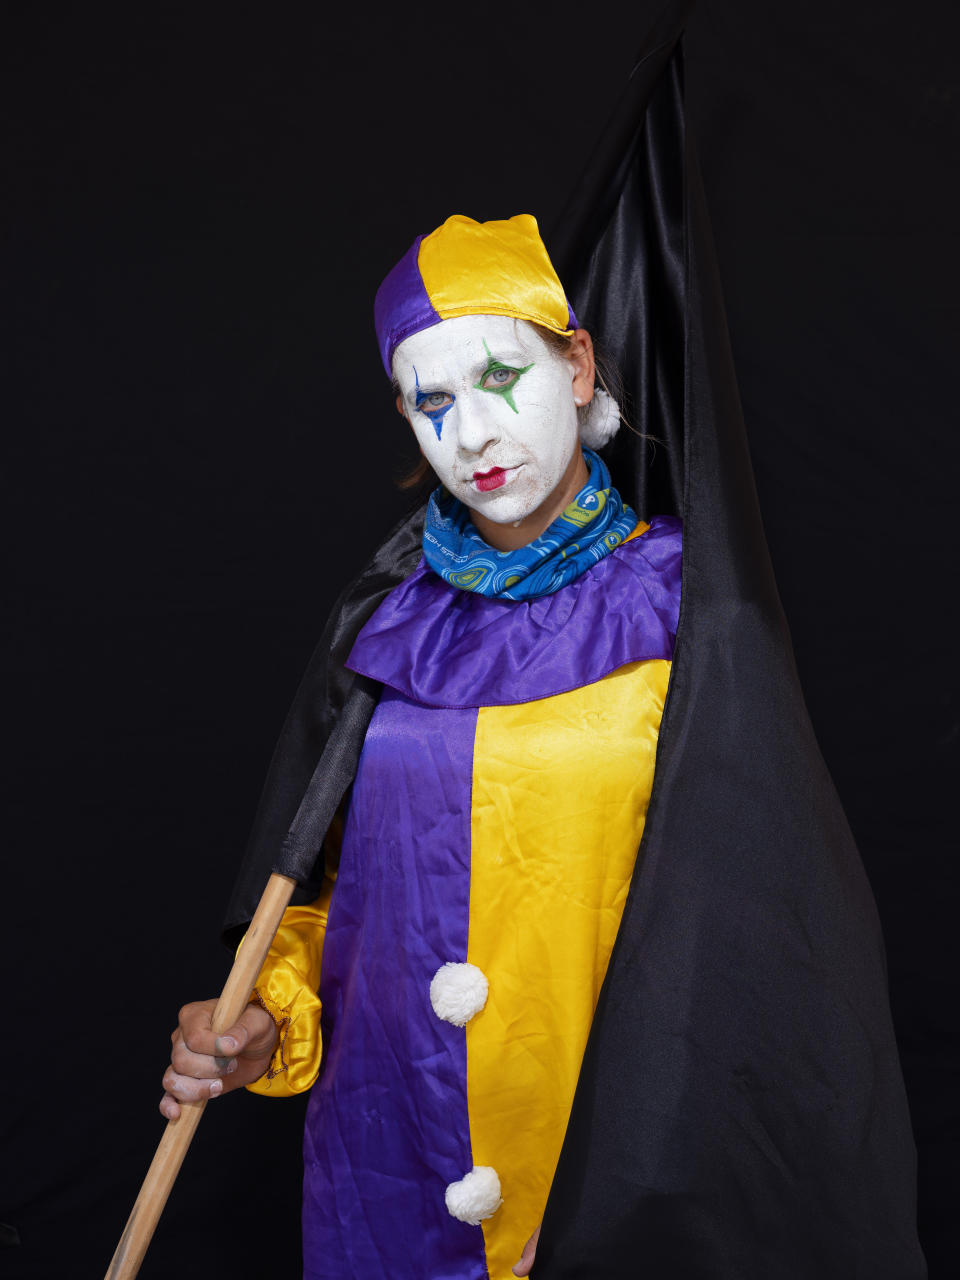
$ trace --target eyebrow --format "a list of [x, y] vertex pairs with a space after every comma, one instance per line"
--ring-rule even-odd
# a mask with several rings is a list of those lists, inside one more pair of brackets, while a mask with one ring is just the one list
[[[481, 377], [491, 366], [499, 363], [515, 367], [515, 363], [528, 359], [528, 354], [517, 349], [502, 350], [500, 354], [488, 348], [484, 359], [476, 362], [467, 376], [474, 379]], [[427, 395], [448, 390], [442, 380], [418, 382], [405, 397], [408, 403], [415, 405], [418, 394]]]

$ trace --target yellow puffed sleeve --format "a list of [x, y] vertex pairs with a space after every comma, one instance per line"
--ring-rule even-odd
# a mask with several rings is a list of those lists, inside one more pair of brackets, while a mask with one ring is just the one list
[[329, 906], [334, 880], [325, 877], [322, 894], [312, 904], [287, 907], [270, 951], [258, 977], [253, 996], [272, 1017], [280, 1031], [278, 1045], [268, 1070], [259, 1080], [246, 1087], [253, 1092], [274, 1097], [291, 1097], [310, 1088], [319, 1074], [322, 1052], [320, 1025], [321, 1003], [316, 993], [319, 985], [321, 956]]

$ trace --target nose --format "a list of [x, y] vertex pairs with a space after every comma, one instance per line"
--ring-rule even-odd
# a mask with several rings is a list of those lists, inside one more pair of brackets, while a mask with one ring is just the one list
[[458, 447], [461, 452], [479, 455], [490, 445], [500, 440], [501, 432], [496, 420], [497, 416], [490, 402], [494, 398], [485, 393], [472, 390], [458, 397], [457, 406], [459, 410], [457, 426], [458, 432]]

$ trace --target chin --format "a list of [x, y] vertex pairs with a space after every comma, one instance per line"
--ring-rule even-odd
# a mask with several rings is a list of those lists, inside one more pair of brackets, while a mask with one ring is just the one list
[[543, 497], [525, 498], [505, 492], [501, 498], [493, 494], [487, 502], [477, 502], [475, 494], [471, 493], [468, 498], [461, 499], [470, 510], [481, 515], [493, 524], [503, 525], [514, 524], [534, 514], [543, 503]]

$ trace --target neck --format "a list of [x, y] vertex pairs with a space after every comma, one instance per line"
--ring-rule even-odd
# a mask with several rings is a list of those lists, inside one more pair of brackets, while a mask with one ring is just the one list
[[535, 511], [514, 524], [496, 524], [474, 510], [470, 513], [472, 521], [483, 539], [493, 548], [500, 551], [517, 550], [538, 538], [569, 505], [587, 482], [589, 473], [581, 448], [578, 446], [557, 486]]

